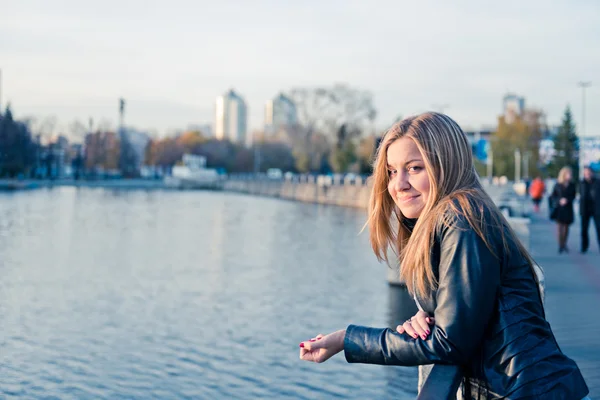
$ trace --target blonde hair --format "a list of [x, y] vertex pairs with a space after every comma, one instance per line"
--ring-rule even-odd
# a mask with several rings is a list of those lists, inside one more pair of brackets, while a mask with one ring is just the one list
[[572, 170], [570, 167], [566, 166], [562, 168], [561, 168], [558, 175], [557, 180], [558, 183], [560, 184], [564, 184], [569, 183], [566, 179], [567, 172], [571, 174], [571, 180], [572, 178]]
[[[447, 116], [439, 113], [429, 112], [408, 118], [392, 126], [381, 141], [376, 154], [368, 212], [367, 224], [369, 228], [371, 245], [377, 258], [389, 264], [388, 249], [392, 248], [401, 263], [400, 274], [410, 292], [423, 296], [437, 287], [437, 281], [433, 271], [431, 255], [436, 229], [442, 225], [448, 227], [461, 215], [495, 255], [498, 248], [491, 246], [485, 233], [490, 227], [501, 231], [504, 248], [508, 250], [510, 241], [514, 241], [523, 255], [533, 264], [532, 260], [500, 211], [482, 187], [473, 163], [472, 152], [468, 139], [456, 122]], [[387, 164], [387, 151], [390, 145], [401, 137], [412, 138], [422, 155], [430, 184], [429, 196], [412, 232], [403, 224], [404, 217], [387, 190], [389, 179]], [[490, 221], [484, 219], [484, 209], [490, 210], [486, 215]]]

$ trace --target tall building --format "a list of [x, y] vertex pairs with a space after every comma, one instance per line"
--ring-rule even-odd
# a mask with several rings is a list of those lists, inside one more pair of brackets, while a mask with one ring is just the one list
[[281, 93], [274, 98], [268, 101], [265, 106], [265, 133], [273, 135], [279, 131], [279, 130], [287, 128], [297, 124], [297, 109], [295, 103], [288, 97]]
[[234, 142], [245, 144], [247, 132], [247, 107], [244, 99], [232, 90], [230, 90], [216, 99], [216, 110], [215, 135], [217, 139], [228, 139]]
[[515, 118], [522, 115], [525, 109], [525, 98], [512, 93], [507, 93], [503, 99], [503, 112], [506, 122], [510, 123], [514, 122]]

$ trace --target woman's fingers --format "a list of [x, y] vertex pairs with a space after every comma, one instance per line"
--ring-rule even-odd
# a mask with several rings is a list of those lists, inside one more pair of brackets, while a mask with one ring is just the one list
[[422, 328], [420, 324], [417, 319], [418, 318], [413, 318], [411, 322], [411, 325], [414, 331], [418, 338], [425, 339], [427, 338], [426, 330]]
[[426, 339], [429, 335], [431, 333], [431, 329], [430, 325], [434, 325], [435, 321], [434, 317], [429, 317], [427, 313], [420, 310], [416, 315], [409, 320], [405, 321], [403, 324], [396, 327], [396, 331], [400, 334], [404, 334], [405, 333], [416, 339], [417, 338]]
[[417, 338], [419, 337], [418, 333], [415, 330], [410, 320], [408, 320], [404, 322], [403, 327], [405, 331], [405, 333], [412, 337], [416, 339]]
[[421, 338], [426, 339], [430, 333], [430, 329], [429, 325], [427, 321], [428, 315], [421, 311], [412, 319], [412, 323], [415, 329]]
[[316, 349], [322, 348], [324, 346], [323, 342], [318, 342], [326, 335], [320, 334], [319, 334], [315, 337], [310, 339], [310, 340], [299, 343], [302, 350], [310, 351]]

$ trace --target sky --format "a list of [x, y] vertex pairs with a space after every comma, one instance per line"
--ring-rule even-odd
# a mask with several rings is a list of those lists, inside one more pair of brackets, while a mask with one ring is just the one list
[[559, 124], [566, 106], [570, 104], [578, 129], [582, 118], [582, 90], [576, 85], [580, 80], [593, 82], [586, 92], [585, 135], [600, 135], [600, 2], [596, 0], [544, 1], [539, 0], [490, 2], [464, 1], [305, 0], [301, 2], [266, 0], [178, 0], [162, 1], [140, 0], [17, 0], [0, 0], [0, 67], [2, 74], [2, 107], [10, 102], [16, 118], [55, 116], [64, 130], [73, 120], [113, 123], [118, 122], [118, 98], [126, 98], [126, 124], [161, 136], [193, 124], [214, 124], [214, 98], [233, 87], [248, 103], [250, 129], [260, 129], [264, 122], [264, 104], [270, 97], [295, 87], [329, 86], [340, 82], [372, 93], [378, 113], [376, 124], [383, 130], [400, 115], [406, 116], [429, 110], [443, 110], [466, 129], [494, 127], [502, 110], [502, 96], [509, 91], [525, 97], [527, 106], [544, 109], [549, 123]]

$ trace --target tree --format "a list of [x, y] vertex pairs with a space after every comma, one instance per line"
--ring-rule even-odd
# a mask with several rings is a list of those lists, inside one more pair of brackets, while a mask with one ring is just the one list
[[100, 168], [104, 170], [114, 170], [118, 168], [120, 156], [120, 144], [115, 132], [99, 132], [87, 134], [85, 138], [85, 146], [84, 165], [87, 170], [95, 170]]
[[375, 136], [371, 135], [362, 139], [358, 146], [357, 152], [357, 156], [359, 164], [359, 173], [364, 174], [370, 175], [373, 170], [373, 163], [376, 149], [377, 141]]
[[573, 175], [575, 178], [579, 176], [579, 164], [578, 160], [579, 154], [579, 141], [573, 120], [571, 111], [569, 106], [567, 106], [563, 115], [562, 123], [557, 134], [554, 139], [554, 155], [548, 169], [549, 173], [553, 176], [557, 176], [560, 169], [565, 166], [570, 166], [573, 170]]
[[0, 115], [0, 176], [5, 176], [14, 177], [20, 174], [28, 174], [35, 163], [35, 158], [37, 150], [37, 146], [32, 139], [31, 133], [27, 124], [14, 120], [10, 105], [6, 109], [4, 115]]
[[295, 159], [291, 149], [287, 144], [279, 142], [258, 142], [253, 146], [259, 146], [259, 151], [257, 152], [253, 151], [253, 155], [259, 153], [260, 161], [260, 170], [263, 172], [270, 168], [277, 168], [286, 171], [296, 170]]
[[180, 135], [177, 139], [178, 144], [183, 148], [185, 153], [194, 154], [200, 154], [202, 145], [206, 140], [200, 131], [187, 131]]
[[330, 164], [335, 172], [340, 173], [346, 172], [349, 166], [357, 160], [356, 153], [356, 147], [353, 138], [349, 138], [350, 132], [346, 124], [342, 124], [339, 128], [336, 137], [336, 143], [330, 155], [329, 160]]
[[[494, 174], [498, 176], [506, 176], [512, 179], [515, 175], [515, 152], [518, 148], [525, 160], [529, 160], [529, 169], [530, 175], [538, 175], [539, 146], [541, 135], [544, 115], [541, 111], [531, 110], [520, 116], [516, 116], [514, 120], [508, 123], [503, 115], [498, 118], [498, 126], [491, 139], [491, 147], [493, 152], [494, 168]], [[524, 173], [523, 168], [520, 173]]]
[[179, 144], [175, 138], [165, 138], [160, 140], [155, 143], [155, 156], [154, 165], [160, 166], [164, 168], [169, 168], [176, 164], [177, 162], [181, 160], [184, 153], [183, 147]]
[[78, 141], [82, 141], [85, 135], [88, 130], [85, 124], [78, 120], [73, 120], [69, 125], [68, 129], [71, 135], [71, 139], [75, 139]]
[[336, 147], [331, 153], [329, 160], [331, 166], [333, 170], [337, 173], [343, 173], [348, 171], [349, 166], [353, 164], [357, 160], [356, 153], [356, 147], [353, 141], [347, 141], [343, 143], [341, 148]]
[[[288, 95], [296, 105], [301, 129], [296, 132], [299, 146], [294, 146], [296, 157], [302, 161], [298, 167], [307, 167], [314, 171], [315, 166], [319, 168], [323, 154], [318, 154], [314, 151], [320, 146], [320, 138], [315, 141], [317, 133], [323, 135], [328, 146], [326, 153], [329, 153], [334, 144], [338, 144], [340, 149], [344, 147], [343, 143], [339, 143], [341, 138], [336, 136], [344, 125], [344, 135], [342, 141], [353, 140], [362, 134], [372, 123], [377, 115], [373, 104], [372, 95], [368, 92], [352, 88], [344, 84], [338, 84], [331, 87], [305, 88], [293, 88]], [[304, 162], [305, 157], [308, 161]]]

